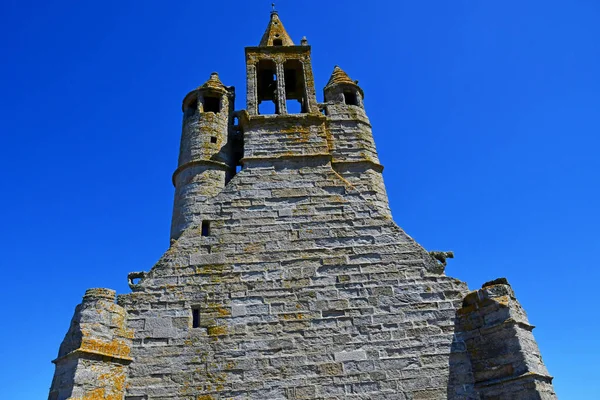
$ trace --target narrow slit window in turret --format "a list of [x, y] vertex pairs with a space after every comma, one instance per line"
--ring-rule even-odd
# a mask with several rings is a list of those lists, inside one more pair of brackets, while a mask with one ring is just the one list
[[201, 235], [204, 236], [209, 236], [210, 234], [210, 221], [203, 220], [201, 226]]
[[200, 311], [199, 307], [196, 307], [192, 308], [192, 327], [194, 328], [198, 328], [200, 325]]

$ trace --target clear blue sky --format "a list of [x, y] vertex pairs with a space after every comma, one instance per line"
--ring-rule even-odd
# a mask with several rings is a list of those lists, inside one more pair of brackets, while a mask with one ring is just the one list
[[[473, 290], [489, 279], [507, 276], [528, 314], [560, 399], [600, 399], [600, 310], [596, 291], [600, 277], [600, 178], [600, 4], [599, 0], [537, 1], [438, 0], [424, 1], [288, 1], [279, 1], [280, 17], [296, 42], [305, 34], [313, 48], [313, 66], [319, 95], [336, 63], [363, 86], [367, 112], [372, 122], [395, 221], [428, 250], [454, 250], [456, 258], [448, 263], [447, 274], [467, 281]], [[167, 247], [173, 191], [170, 178], [177, 161], [183, 96], [218, 70], [224, 83], [237, 87], [236, 108], [244, 108], [245, 81], [244, 46], [257, 45], [269, 19], [270, 1], [64, 1], [60, 2], [4, 0], [0, 6], [0, 98], [2, 195], [0, 199], [3, 287], [1, 395], [8, 399], [46, 399], [53, 372], [52, 364], [73, 312], [88, 287], [106, 287], [127, 293], [127, 272], [150, 269]]]

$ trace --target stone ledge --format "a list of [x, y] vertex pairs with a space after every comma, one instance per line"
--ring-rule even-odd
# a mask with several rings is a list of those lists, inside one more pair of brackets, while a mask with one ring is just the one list
[[133, 358], [125, 356], [116, 356], [116, 355], [94, 350], [77, 349], [73, 351], [55, 359], [50, 362], [56, 364], [66, 359], [71, 358], [77, 356], [81, 358], [97, 358], [99, 357], [103, 359], [107, 358], [111, 361], [121, 364], [128, 365], [133, 361]]
[[370, 160], [345, 161], [337, 161], [333, 160], [332, 163], [333, 168], [338, 167], [349, 167], [353, 165], [356, 165], [365, 164], [377, 172], [381, 173], [384, 169], [383, 165], [380, 164]]
[[175, 187], [176, 185], [176, 178], [179, 173], [183, 170], [190, 167], [194, 166], [199, 165], [211, 166], [216, 167], [221, 170], [227, 171], [232, 168], [224, 162], [209, 160], [193, 160], [181, 165], [175, 170], [172, 176], [172, 182]]
[[509, 318], [503, 321], [492, 325], [486, 326], [479, 328], [480, 331], [485, 331], [486, 333], [490, 332], [507, 325], [515, 325], [526, 330], [530, 332], [535, 328], [535, 326], [524, 322], [518, 321], [512, 318]]
[[502, 378], [494, 379], [489, 380], [475, 383], [475, 388], [489, 387], [491, 386], [503, 384], [508, 382], [522, 380], [530, 378], [543, 380], [548, 383], [552, 382], [553, 378], [552, 376], [539, 374], [534, 372], [528, 372], [521, 375], [513, 377]]
[[330, 162], [332, 157], [330, 153], [313, 153], [309, 154], [290, 154], [271, 156], [255, 156], [245, 157], [240, 160], [241, 164], [246, 167], [248, 163], [256, 162], [273, 161], [286, 161], [296, 159], [323, 159], [324, 164]]

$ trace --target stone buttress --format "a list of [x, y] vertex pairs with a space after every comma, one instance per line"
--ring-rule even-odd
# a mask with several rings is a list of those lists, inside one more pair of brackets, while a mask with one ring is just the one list
[[469, 356], [475, 386], [482, 399], [556, 399], [551, 383], [552, 380], [542, 361], [541, 354], [532, 334], [533, 327], [529, 322], [525, 312], [517, 300], [514, 291], [504, 278], [483, 284], [482, 289], [472, 292], [464, 299], [462, 307], [458, 311], [456, 341], [461, 344]]
[[126, 328], [126, 314], [123, 308], [115, 304], [115, 292], [107, 289], [88, 289], [81, 304], [77, 306], [68, 332], [60, 347], [58, 358], [54, 361], [56, 368], [49, 397], [49, 400], [74, 399], [108, 399], [112, 400], [123, 399], [128, 366], [132, 360], [130, 356], [133, 332]]
[[176, 187], [170, 248], [149, 271], [129, 274], [131, 293], [117, 296], [117, 304], [99, 292], [83, 299], [59, 353], [50, 399], [204, 400], [247, 399], [556, 399], [525, 314], [505, 281], [495, 281], [472, 293], [464, 282], [444, 275], [444, 266], [392, 221], [379, 162], [363, 101], [364, 91], [337, 66], [324, 90], [324, 103], [317, 102], [311, 63], [311, 49], [305, 38], [296, 46], [274, 11], [259, 46], [246, 48], [247, 110], [233, 111], [233, 88], [224, 86], [217, 75], [184, 98], [184, 116], [179, 163], [173, 178]]

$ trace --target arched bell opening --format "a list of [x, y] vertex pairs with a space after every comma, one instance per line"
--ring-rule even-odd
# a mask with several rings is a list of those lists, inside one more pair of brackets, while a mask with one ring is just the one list
[[258, 62], [257, 71], [257, 79], [258, 113], [262, 115], [269, 114], [278, 114], [280, 113], [277, 101], [277, 79], [278, 81], [276, 64], [271, 60], [262, 60]]
[[288, 114], [307, 113], [308, 111], [305, 79], [304, 78], [304, 68], [302, 62], [298, 60], [287, 60], [284, 64], [285, 93], [286, 101], [286, 109]]

